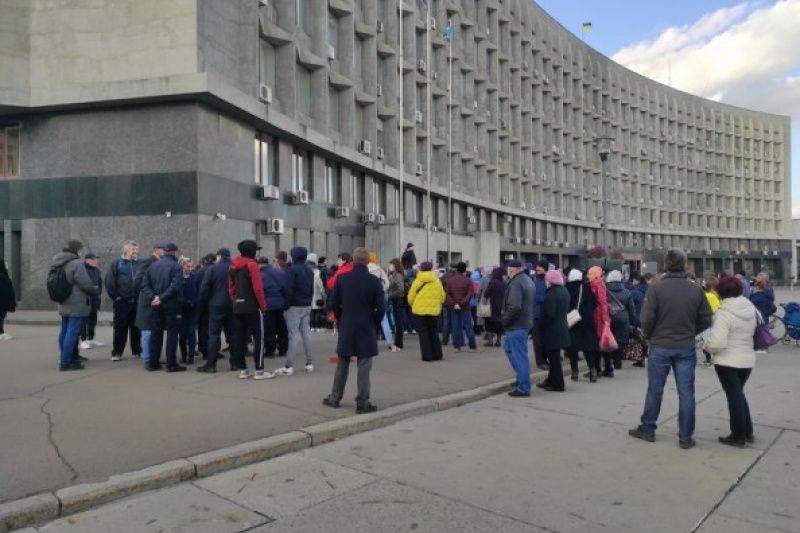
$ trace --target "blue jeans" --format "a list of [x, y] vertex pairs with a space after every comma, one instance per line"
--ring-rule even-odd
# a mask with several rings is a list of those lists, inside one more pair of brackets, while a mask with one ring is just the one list
[[389, 322], [388, 313], [385, 313], [382, 319], [381, 324], [382, 331], [386, 342], [388, 346], [394, 345], [394, 338], [393, 334], [392, 329]]
[[59, 336], [60, 366], [65, 367], [73, 364], [73, 358], [78, 337], [83, 323], [84, 317], [70, 317], [62, 316]]
[[459, 310], [451, 309], [450, 313], [451, 319], [451, 328], [454, 348], [460, 349], [463, 345], [463, 334], [465, 329], [470, 349], [476, 348], [472, 317], [470, 308], [468, 307]]
[[674, 372], [679, 399], [678, 425], [679, 429], [679, 442], [687, 442], [693, 437], [695, 426], [695, 371], [697, 360], [695, 347], [672, 348], [649, 346], [648, 375], [648, 385], [644, 409], [641, 419], [640, 430], [651, 435], [656, 431], [663, 395], [664, 387], [671, 368]]
[[517, 390], [527, 394], [531, 393], [530, 362], [528, 351], [528, 330], [518, 329], [506, 331], [504, 338], [504, 349], [512, 368], [515, 372], [518, 383]]
[[145, 367], [147, 367], [149, 363], [150, 359], [150, 346], [151, 330], [141, 330], [141, 336], [142, 362]]

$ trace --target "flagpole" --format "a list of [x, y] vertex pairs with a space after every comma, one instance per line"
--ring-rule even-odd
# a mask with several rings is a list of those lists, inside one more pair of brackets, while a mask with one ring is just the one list
[[399, 117], [398, 121], [399, 125], [399, 203], [397, 243], [397, 247], [398, 253], [403, 250], [404, 202], [404, 122], [404, 105], [403, 101], [404, 85], [404, 66], [403, 43], [403, 20], [404, 16], [403, 7], [403, 0], [398, 0], [399, 16]]
[[432, 180], [432, 149], [431, 145], [432, 139], [432, 102], [431, 91], [433, 66], [431, 62], [431, 7], [425, 2], [427, 8], [426, 21], [426, 41], [427, 87], [426, 96], [427, 112], [426, 110], [428, 135], [426, 148], [427, 154], [427, 213], [426, 236], [426, 258], [431, 259], [431, 240], [432, 206], [431, 190]]
[[447, 210], [447, 261], [446, 268], [449, 268], [452, 262], [452, 251], [451, 247], [452, 233], [452, 141], [452, 100], [453, 96], [452, 79], [452, 46], [454, 29], [451, 25], [453, 20], [448, 20], [448, 40], [449, 44], [448, 57], [449, 80], [448, 81], [448, 187]]

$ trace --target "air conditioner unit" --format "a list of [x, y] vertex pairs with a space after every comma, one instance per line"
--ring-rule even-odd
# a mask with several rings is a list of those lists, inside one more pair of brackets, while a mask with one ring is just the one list
[[275, 235], [284, 233], [284, 220], [277, 218], [271, 218], [261, 223], [261, 230], [262, 234], [269, 235]]
[[335, 59], [335, 50], [334, 46], [330, 45], [328, 45], [327, 50], [328, 59], [332, 60]]
[[431, 226], [430, 229], [431, 232], [438, 232], [439, 230], [440, 229], [436, 226]]
[[376, 223], [377, 217], [375, 213], [364, 213], [362, 217], [362, 222], [365, 224], [374, 224]]
[[384, 224], [385, 220], [385, 216], [382, 214], [377, 214], [376, 219], [376, 223], [377, 225]]
[[309, 195], [308, 191], [302, 190], [298, 190], [293, 194], [292, 199], [292, 205], [304, 205], [309, 203]]
[[349, 217], [350, 213], [350, 211], [349, 207], [339, 206], [334, 208], [334, 212], [335, 218], [345, 218]]
[[415, 122], [420, 123], [424, 122], [423, 121], [423, 115], [422, 111], [417, 110], [414, 115], [415, 121]]
[[376, 32], [379, 33], [383, 33], [384, 31], [384, 25], [383, 21], [379, 20], [376, 23]]
[[357, 148], [359, 152], [366, 155], [370, 155], [371, 153], [371, 143], [367, 140], [362, 140], [358, 142], [358, 144]]
[[473, 215], [467, 217], [468, 224], [476, 224], [477, 222], [477, 217]]
[[264, 200], [275, 200], [280, 199], [280, 191], [278, 187], [273, 185], [268, 185], [261, 187], [259, 187], [258, 194], [259, 199]]
[[509, 199], [507, 196], [503, 196], [501, 199], [501, 204], [504, 205], [508, 205], [509, 203]]
[[526, 209], [527, 207], [526, 203], [523, 201], [521, 201], [519, 207], [522, 209]]
[[476, 99], [475, 101], [474, 99], [473, 104], [474, 109], [477, 109], [478, 107], [478, 103]]
[[511, 215], [505, 215], [504, 220], [505, 218], [505, 222], [512, 223], [513, 221], [513, 216]]
[[522, 242], [526, 245], [530, 245], [531, 243], [531, 239], [527, 238], [524, 238]]
[[560, 246], [560, 242], [556, 241], [553, 241], [552, 244], [552, 246], [556, 247]]
[[550, 241], [544, 241], [543, 245], [548, 247], [552, 245], [552, 242]]
[[430, 79], [434, 81], [438, 79], [438, 74], [436, 71], [432, 71], [430, 74]]
[[544, 207], [543, 206], [542, 211], [544, 214], [548, 213], [548, 207]]
[[271, 104], [273, 100], [272, 90], [269, 86], [264, 84], [259, 84], [259, 100], [263, 103], [267, 104]]
[[542, 181], [548, 181], [548, 176], [546, 174], [542, 174]]
[[431, 17], [430, 20], [429, 25], [430, 29], [435, 30], [437, 29], [437, 22], [435, 18]]
[[501, 120], [500, 122], [500, 126], [502, 130], [506, 130], [507, 128], [507, 124], [506, 120]]
[[473, 151], [476, 155], [479, 151], [478, 146], [476, 145], [474, 145], [473, 150]]
[[376, 95], [378, 96], [382, 96], [383, 94], [383, 88], [382, 84], [377, 84], [376, 89]]
[[522, 173], [523, 176], [528, 176], [529, 174], [529, 170], [527, 168], [523, 168]]
[[384, 159], [385, 155], [385, 151], [384, 148], [380, 147], [378, 147], [376, 151], [376, 155], [378, 159]]
[[418, 163], [417, 162], [415, 171], [416, 175], [422, 175], [423, 173], [423, 167], [422, 163]]
[[427, 64], [425, 60], [419, 60], [417, 66], [418, 71], [423, 73], [426, 72], [427, 68]]

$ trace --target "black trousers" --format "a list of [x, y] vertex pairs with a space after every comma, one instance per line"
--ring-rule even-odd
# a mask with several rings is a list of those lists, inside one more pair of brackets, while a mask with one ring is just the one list
[[405, 318], [406, 306], [401, 298], [392, 299], [394, 323], [394, 344], [399, 348], [403, 348], [403, 337], [405, 325]]
[[98, 316], [98, 307], [92, 303], [89, 316], [84, 319], [79, 337], [81, 341], [89, 340], [93, 340], [95, 336], [95, 332]]
[[532, 336], [533, 350], [535, 358], [535, 364], [538, 366], [548, 363], [548, 359], [543, 346], [541, 326], [540, 327], [541, 321], [535, 319], [532, 331]]
[[233, 346], [235, 342], [235, 328], [232, 310], [227, 308], [209, 308], [209, 318], [206, 361], [206, 365], [210, 367], [215, 367], [217, 363], [221, 346], [221, 337], [223, 330], [229, 346]]
[[425, 361], [437, 361], [443, 359], [442, 347], [439, 335], [438, 326], [438, 317], [426, 315], [414, 315], [417, 333], [419, 340], [422, 358]]
[[561, 349], [546, 349], [544, 350], [549, 366], [549, 371], [546, 380], [547, 384], [557, 389], [563, 389], [565, 386], [561, 358]]
[[273, 354], [277, 351], [282, 356], [286, 355], [288, 348], [288, 330], [283, 315], [283, 310], [269, 310], [264, 313], [264, 352], [269, 356]]
[[208, 326], [209, 324], [209, 312], [207, 306], [203, 306], [199, 311], [197, 326], [197, 352], [203, 354], [204, 359], [207, 354]]
[[112, 353], [118, 355], [122, 355], [125, 349], [128, 337], [130, 337], [130, 345], [132, 354], [139, 355], [142, 353], [141, 344], [141, 332], [135, 325], [137, 303], [120, 300], [116, 300], [113, 304], [113, 330]]
[[152, 308], [151, 317], [150, 357], [149, 366], [152, 367], [159, 366], [160, 362], [165, 330], [167, 335], [166, 348], [166, 364], [168, 368], [177, 366], [177, 359], [176, 357], [182, 321], [182, 317], [180, 309], [173, 309], [172, 306], [165, 307], [161, 306]]
[[6, 318], [7, 314], [7, 312], [3, 311], [4, 312], [0, 312], [0, 334], [4, 334], [5, 333], [4, 328], [4, 322]]
[[753, 368], [738, 368], [716, 365], [714, 367], [727, 399], [730, 419], [730, 428], [732, 439], [743, 441], [749, 436], [753, 436], [753, 427], [747, 400], [744, 393], [744, 388]]
[[252, 337], [253, 343], [253, 353], [255, 370], [260, 371], [264, 369], [263, 332], [263, 316], [261, 311], [257, 311], [252, 313], [234, 314], [235, 337], [235, 341], [231, 347], [231, 366], [236, 368], [247, 369], [246, 357], [248, 342]]

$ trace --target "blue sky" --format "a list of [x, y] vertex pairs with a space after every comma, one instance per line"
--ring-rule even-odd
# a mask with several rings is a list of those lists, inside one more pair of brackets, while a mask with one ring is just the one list
[[671, 79], [672, 87], [722, 102], [792, 117], [792, 177], [793, 215], [800, 219], [800, 51], [800, 0], [648, 0], [537, 0], [536, 3], [567, 29], [580, 37], [582, 22], [591, 22], [593, 27], [583, 34], [587, 44], [626, 67], [664, 83]]

